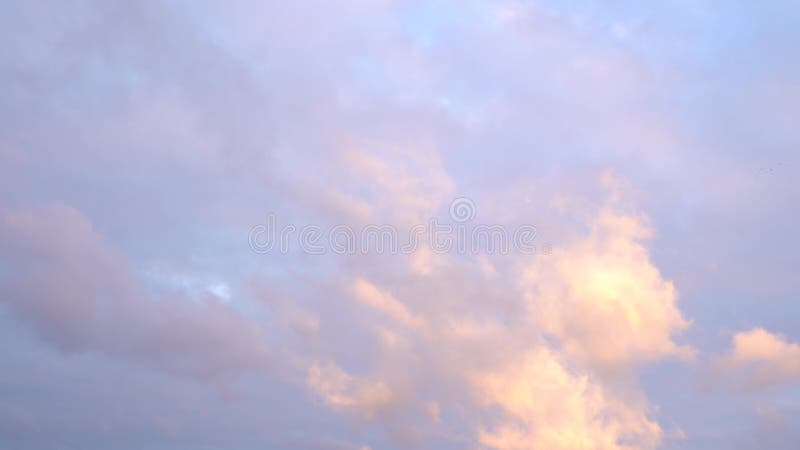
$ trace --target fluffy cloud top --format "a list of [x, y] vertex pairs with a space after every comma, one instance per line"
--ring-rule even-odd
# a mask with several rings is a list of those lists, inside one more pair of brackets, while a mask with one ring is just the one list
[[754, 328], [750, 330], [735, 334], [732, 339], [732, 347], [728, 354], [718, 360], [718, 368], [748, 388], [754, 389], [780, 385], [800, 381], [800, 344], [787, 341], [786, 337], [779, 334], [772, 333], [762, 328]]
[[[671, 357], [689, 357], [693, 350], [672, 340], [689, 325], [677, 308], [675, 289], [652, 264], [644, 241], [650, 236], [644, 217], [623, 214], [611, 203], [586, 216], [588, 233], [575, 235], [572, 243], [546, 256], [504, 256], [515, 261], [503, 280], [518, 278], [505, 298], [486, 298], [482, 314], [476, 317], [469, 308], [452, 306], [468, 303], [470, 288], [485, 289], [485, 283], [494, 283], [500, 273], [486, 274], [487, 255], [464, 259], [453, 256], [447, 269], [428, 273], [401, 271], [386, 279], [386, 261], [376, 260], [365, 272], [385, 279], [380, 285], [359, 276], [347, 281], [343, 292], [354, 300], [353, 305], [371, 314], [354, 314], [352, 326], [369, 329], [378, 344], [373, 358], [359, 357], [362, 376], [352, 376], [333, 363], [310, 362], [307, 382], [312, 391], [333, 409], [382, 424], [405, 443], [436, 434], [435, 425], [454, 420], [471, 422], [476, 443], [492, 449], [654, 449], [662, 442], [663, 433], [640, 389], [625, 383], [644, 365]], [[435, 286], [452, 286], [456, 283], [467, 283], [466, 290], [438, 291]], [[508, 304], [527, 314], [517, 315], [506, 310]], [[429, 405], [436, 405], [432, 416]], [[431, 421], [419, 420], [430, 415]]]
[[526, 297], [530, 304], [530, 316], [545, 332], [556, 338], [572, 356], [590, 365], [598, 367], [628, 366], [651, 361], [670, 356], [689, 357], [693, 354], [690, 348], [675, 344], [672, 335], [686, 329], [688, 325], [677, 306], [677, 293], [672, 283], [663, 279], [657, 268], [652, 263], [642, 240], [650, 236], [651, 231], [641, 218], [617, 213], [608, 209], [602, 209], [591, 226], [590, 234], [573, 245], [555, 250], [551, 258], [537, 263], [525, 273], [523, 282], [528, 288]]

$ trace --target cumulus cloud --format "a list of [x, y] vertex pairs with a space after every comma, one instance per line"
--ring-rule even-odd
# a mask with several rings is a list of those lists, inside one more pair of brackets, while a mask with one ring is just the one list
[[592, 366], [599, 367], [630, 366], [672, 356], [686, 358], [692, 356], [692, 349], [673, 342], [673, 336], [689, 327], [677, 306], [677, 293], [672, 283], [664, 279], [651, 261], [643, 242], [652, 232], [643, 217], [621, 213], [607, 207], [600, 209], [590, 226], [589, 235], [554, 251], [551, 257], [537, 261], [523, 275], [523, 285], [527, 287], [526, 298], [529, 302], [532, 319], [549, 335], [553, 336], [572, 356]]
[[716, 369], [720, 372], [749, 389], [756, 389], [784, 385], [800, 381], [800, 344], [788, 341], [785, 336], [758, 327], [750, 330], [737, 333], [733, 336], [731, 348], [728, 353], [718, 359]]
[[[689, 358], [694, 350], [674, 340], [689, 324], [677, 307], [677, 292], [652, 263], [646, 243], [652, 232], [641, 214], [623, 212], [618, 204], [624, 194], [611, 189], [610, 200], [583, 217], [586, 232], [579, 232], [550, 255], [507, 256], [515, 261], [502, 272], [490, 265], [487, 255], [453, 258], [448, 266], [433, 272], [402, 271], [389, 278], [385, 276], [389, 261], [375, 261], [364, 273], [345, 282], [344, 294], [373, 314], [352, 316], [353, 325], [370, 331], [376, 342], [363, 377], [352, 377], [333, 364], [309, 363], [307, 385], [333, 409], [382, 424], [389, 429], [415, 430], [429, 436], [456, 418], [471, 425], [468, 441], [493, 449], [655, 449], [665, 436], [646, 398], [632, 381], [642, 366], [668, 358]], [[496, 282], [507, 284], [507, 292], [487, 289]], [[433, 419], [425, 424], [419, 421], [424, 415]]]
[[504, 417], [494, 429], [480, 431], [480, 442], [489, 448], [501, 450], [516, 450], [543, 448], [556, 450], [589, 449], [618, 450], [625, 449], [653, 449], [660, 442], [662, 431], [658, 424], [651, 420], [646, 409], [640, 405], [630, 404], [606, 392], [602, 386], [588, 376], [571, 373], [559, 360], [558, 356], [546, 348], [541, 348], [520, 356], [518, 360], [499, 370], [475, 375], [475, 387], [485, 404], [501, 406]]

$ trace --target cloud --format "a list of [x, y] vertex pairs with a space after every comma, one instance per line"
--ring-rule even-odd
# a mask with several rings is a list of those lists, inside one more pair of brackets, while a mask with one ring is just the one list
[[373, 308], [381, 312], [392, 319], [404, 325], [418, 328], [426, 325], [424, 319], [409, 312], [405, 305], [398, 300], [389, 293], [380, 291], [376, 286], [361, 278], [357, 278], [354, 282], [352, 290], [356, 299], [364, 304]]
[[588, 376], [571, 373], [551, 350], [543, 347], [520, 356], [518, 360], [501, 369], [478, 374], [474, 379], [476, 389], [486, 405], [499, 405], [503, 411], [503, 417], [494, 429], [480, 431], [480, 442], [490, 448], [500, 450], [518, 450], [542, 448], [557, 450], [596, 449], [610, 450], [633, 449], [655, 449], [660, 440], [662, 432], [658, 424], [648, 418], [646, 409], [614, 397]]
[[[142, 447], [297, 448], [526, 448], [649, 449], [671, 439], [666, 423], [704, 417], [687, 435], [686, 447], [713, 447], [695, 436], [706, 432], [714, 412], [729, 418], [730, 401], [685, 395], [686, 361], [737, 313], [793, 316], [796, 280], [793, 250], [798, 185], [789, 174], [797, 164], [796, 8], [787, 2], [721, 8], [694, 2], [602, 5], [593, 2], [325, 1], [272, 2], [102, 1], [60, 2], [33, 0], [0, 5], [0, 254], [0, 331], [16, 338], [0, 344], [12, 381], [0, 375], [0, 413], [26, 444], [45, 435], [74, 448]], [[447, 203], [459, 195], [476, 201], [477, 223], [535, 224], [538, 248], [552, 245], [553, 253], [532, 256], [435, 254], [424, 247], [410, 255], [250, 254], [245, 241], [248, 229], [272, 210], [284, 224], [390, 224], [404, 236], [408, 227], [447, 214]], [[721, 359], [721, 376], [755, 387], [790, 385], [795, 379], [796, 344], [780, 336], [747, 334]], [[639, 190], [601, 187], [594, 178], [609, 166]], [[153, 441], [133, 441], [154, 422], [159, 424]], [[749, 419], [735, 411], [720, 436]], [[720, 313], [721, 289], [740, 296]], [[761, 301], [764, 295], [786, 295], [774, 309]], [[80, 415], [58, 415], [64, 405], [81, 405]], [[265, 413], [277, 415], [272, 429], [263, 427]], [[41, 377], [27, 377], [28, 367], [42, 365]], [[2, 440], [0, 447], [36, 448]], [[761, 167], [769, 167], [769, 176], [750, 176]], [[114, 407], [117, 424], [103, 422]], [[222, 396], [207, 386], [226, 385]]]
[[337, 409], [346, 411], [366, 419], [371, 419], [393, 405], [395, 401], [395, 395], [387, 385], [380, 381], [373, 381], [356, 378], [346, 373], [333, 363], [321, 364], [316, 362], [308, 369], [307, 383], [327, 404]]
[[263, 372], [269, 361], [266, 337], [258, 325], [232, 308], [225, 298], [220, 298], [209, 292], [198, 299], [172, 292], [162, 295], [142, 285], [127, 259], [94, 229], [90, 221], [76, 209], [64, 204], [55, 204], [29, 209], [0, 209], [0, 291], [0, 298], [42, 336], [57, 347], [68, 352], [98, 351], [112, 355], [129, 357], [175, 373], [212, 378], [254, 370]]
[[[496, 450], [540, 448], [569, 449], [647, 450], [656, 448], [666, 438], [651, 407], [634, 380], [642, 367], [669, 358], [691, 358], [694, 350], [673, 340], [690, 325], [677, 307], [677, 292], [652, 263], [646, 243], [652, 233], [643, 215], [622, 210], [626, 193], [612, 189], [605, 202], [578, 215], [584, 222], [570, 238], [548, 255], [505, 255], [504, 266], [494, 267], [486, 255], [452, 257], [448, 265], [431, 272], [391, 271], [402, 262], [376, 259], [361, 274], [345, 282], [344, 294], [379, 314], [351, 315], [350, 327], [369, 331], [362, 338], [370, 350], [359, 354], [364, 377], [350, 376], [333, 362], [323, 365], [313, 361], [309, 364], [307, 385], [333, 409], [380, 424], [400, 439], [410, 436], [434, 436], [454, 420], [468, 424], [467, 442]], [[350, 360], [349, 352], [340, 352], [337, 361]]]
[[717, 372], [730, 378], [748, 389], [757, 389], [785, 385], [800, 381], [800, 344], [789, 342], [784, 336], [770, 332], [762, 328], [758, 327], [744, 332], [739, 332], [733, 336], [731, 350], [724, 356], [720, 357], [716, 363]]
[[556, 339], [571, 356], [595, 368], [630, 367], [668, 357], [690, 358], [693, 353], [693, 349], [675, 343], [672, 338], [689, 326], [677, 306], [677, 293], [672, 283], [663, 279], [659, 271], [652, 263], [643, 241], [652, 234], [643, 217], [618, 212], [612, 207], [602, 207], [589, 225], [589, 235], [554, 250], [551, 256], [537, 260], [523, 275], [522, 283], [527, 289], [526, 294], [532, 319], [549, 335]]

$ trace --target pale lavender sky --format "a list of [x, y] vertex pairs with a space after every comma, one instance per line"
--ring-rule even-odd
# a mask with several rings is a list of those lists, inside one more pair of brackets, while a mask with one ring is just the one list
[[[509, 450], [800, 449], [800, 246], [795, 232], [800, 224], [800, 151], [800, 6], [790, 1], [321, 1], [30, 1], [0, 2], [0, 448], [20, 450], [191, 449], [482, 449]], [[294, 237], [288, 250], [253, 251], [252, 236], [272, 213], [279, 227], [315, 225], [325, 234], [339, 225], [358, 231], [371, 224], [392, 226], [402, 238], [431, 219], [471, 231], [481, 225], [534, 226], [536, 252], [438, 252], [425, 245], [403, 252], [310, 253]], [[453, 215], [458, 204], [471, 214], [463, 223]]]

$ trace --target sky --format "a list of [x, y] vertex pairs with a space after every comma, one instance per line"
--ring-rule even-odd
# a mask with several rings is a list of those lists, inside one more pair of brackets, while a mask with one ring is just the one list
[[800, 28], [800, 8], [794, 1], [522, 1], [500, 0], [96, 1], [11, 1], [0, 6], [0, 447], [21, 450], [225, 449], [371, 450], [392, 449], [581, 450], [786, 450], [800, 448], [800, 248], [800, 187], [793, 172], [800, 164]]

